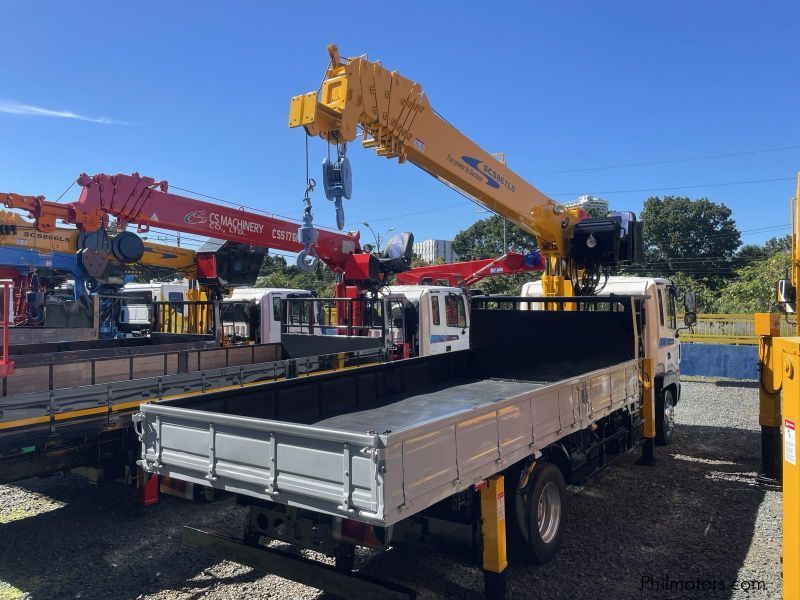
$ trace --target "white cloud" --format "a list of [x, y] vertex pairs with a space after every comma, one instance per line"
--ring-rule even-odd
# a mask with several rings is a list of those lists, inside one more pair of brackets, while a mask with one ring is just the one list
[[4, 100], [0, 100], [0, 113], [28, 116], [37, 116], [78, 120], [88, 122], [109, 125], [132, 125], [132, 123], [104, 117], [92, 117], [79, 114], [65, 110], [54, 110], [16, 102]]

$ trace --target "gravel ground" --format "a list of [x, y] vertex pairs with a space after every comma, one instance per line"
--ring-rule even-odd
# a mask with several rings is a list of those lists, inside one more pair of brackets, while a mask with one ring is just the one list
[[[684, 398], [677, 408], [678, 429], [672, 446], [658, 449], [656, 467], [635, 466], [636, 453], [621, 459], [582, 487], [568, 492], [564, 543], [556, 559], [546, 566], [511, 565], [508, 576], [509, 598], [774, 598], [780, 596], [781, 493], [756, 484], [760, 448], [756, 388], [695, 382], [685, 384]], [[228, 562], [220, 562], [180, 545], [180, 534], [183, 524], [211, 528], [234, 535], [240, 533], [245, 512], [228, 498], [211, 504], [191, 503], [166, 496], [153, 508], [136, 506], [129, 490], [113, 483], [97, 488], [75, 476], [26, 481], [0, 487], [0, 598], [163, 599], [320, 598], [320, 592]], [[425, 540], [404, 543], [383, 554], [359, 554], [358, 561], [362, 571], [418, 589], [418, 598], [480, 598], [483, 577], [471, 544], [433, 535]], [[663, 591], [664, 578], [676, 585], [702, 586], [703, 591]], [[735, 581], [746, 590], [732, 590]]]

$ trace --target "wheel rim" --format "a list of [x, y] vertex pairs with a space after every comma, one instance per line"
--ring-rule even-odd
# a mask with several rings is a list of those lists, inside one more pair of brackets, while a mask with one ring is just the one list
[[539, 497], [537, 509], [537, 517], [539, 536], [544, 543], [551, 543], [556, 536], [560, 525], [561, 513], [561, 498], [557, 485], [552, 482], [548, 482], [544, 487]]
[[674, 428], [675, 412], [674, 405], [670, 396], [668, 394], [664, 400], [664, 418], [665, 428], [667, 433], [671, 433]]

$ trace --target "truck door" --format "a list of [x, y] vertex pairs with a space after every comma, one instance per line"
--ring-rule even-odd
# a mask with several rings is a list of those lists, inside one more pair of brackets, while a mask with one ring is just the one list
[[279, 343], [281, 340], [282, 302], [281, 301], [284, 294], [277, 292], [269, 292], [262, 297], [261, 302], [261, 343]]
[[461, 350], [469, 348], [468, 328], [469, 324], [465, 298], [463, 293], [451, 291], [431, 293], [431, 324], [429, 340], [430, 355]]
[[657, 292], [659, 320], [658, 363], [662, 366], [656, 370], [662, 372], [677, 371], [679, 363], [679, 347], [676, 336], [677, 326], [677, 318], [674, 288], [661, 283], [657, 283]]

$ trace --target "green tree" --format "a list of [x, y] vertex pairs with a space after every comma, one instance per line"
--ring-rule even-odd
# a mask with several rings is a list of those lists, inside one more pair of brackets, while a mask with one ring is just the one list
[[607, 211], [595, 207], [591, 207], [583, 211], [591, 218], [607, 217]]
[[[496, 258], [510, 251], [527, 253], [537, 249], [536, 237], [510, 223], [506, 224], [505, 238], [507, 243], [504, 248], [504, 219], [498, 215], [477, 221], [454, 237], [452, 248], [461, 261]], [[495, 294], [518, 295], [524, 283], [539, 278], [540, 273], [522, 273], [514, 275], [502, 275], [487, 277], [475, 286], [486, 293]]]
[[790, 235], [786, 235], [781, 237], [773, 237], [766, 241], [764, 245], [765, 251], [769, 257], [778, 252], [791, 252], [792, 236]]
[[764, 258], [768, 256], [764, 246], [758, 244], [754, 244], [745, 244], [738, 249], [736, 253], [736, 259], [743, 264], [750, 260]]
[[753, 261], [736, 271], [736, 279], [732, 281], [721, 290], [719, 301], [720, 312], [733, 313], [776, 312], [775, 293], [777, 279], [788, 277], [790, 266], [790, 252], [777, 252], [771, 256]]
[[303, 271], [294, 265], [289, 265], [283, 256], [266, 256], [255, 286], [264, 287], [298, 289], [313, 291], [320, 297], [333, 297], [335, 292], [335, 274], [326, 266], [320, 262], [312, 272]]
[[768, 240], [762, 245], [752, 243], [743, 245], [737, 250], [736, 255], [737, 262], [744, 267], [750, 260], [767, 258], [779, 252], [791, 252], [791, 235], [788, 235], [780, 237], [773, 237]]
[[670, 279], [676, 287], [678, 291], [678, 309], [682, 311], [682, 299], [685, 292], [690, 291], [694, 291], [697, 298], [697, 311], [700, 313], [714, 313], [719, 312], [718, 299], [718, 293], [712, 290], [704, 280], [683, 272], [676, 272], [670, 275]]
[[491, 276], [484, 279], [477, 283], [474, 287], [488, 294], [492, 294], [511, 295], [516, 296], [520, 294], [523, 285], [528, 282], [537, 280], [541, 278], [541, 272], [529, 272], [510, 275], [501, 275]]
[[719, 288], [725, 277], [730, 277], [735, 266], [732, 260], [740, 243], [740, 233], [731, 217], [732, 211], [723, 203], [716, 203], [704, 198], [693, 200], [686, 197], [668, 196], [647, 198], [641, 216], [644, 226], [644, 237], [646, 269], [650, 274], [668, 276], [680, 271], [701, 276], [711, 289]]
[[537, 247], [535, 236], [524, 231], [511, 223], [507, 224], [506, 234], [507, 246], [503, 245], [503, 229], [504, 219], [498, 215], [477, 221], [454, 237], [452, 244], [452, 249], [458, 256], [460, 260], [472, 260], [498, 257], [510, 250], [524, 253], [532, 251]]

